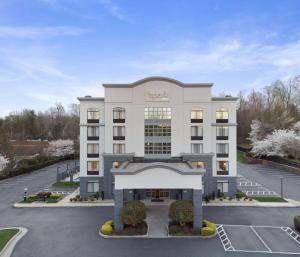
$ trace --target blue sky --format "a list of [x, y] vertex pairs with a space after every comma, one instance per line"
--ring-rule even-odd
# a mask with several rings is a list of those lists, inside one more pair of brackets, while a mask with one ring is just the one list
[[0, 116], [6, 115], [11, 111], [26, 108], [45, 110], [56, 102], [60, 102], [66, 105], [77, 102], [76, 97], [86, 95], [103, 96], [102, 82], [132, 82], [141, 78], [154, 75], [168, 76], [186, 82], [215, 82], [213, 90], [215, 96], [223, 92], [234, 95], [240, 90], [248, 92], [253, 88], [262, 88], [277, 79], [286, 79], [300, 73], [300, 1], [296, 0], [241, 1], [155, 0], [147, 1], [131, 0], [0, 0]]

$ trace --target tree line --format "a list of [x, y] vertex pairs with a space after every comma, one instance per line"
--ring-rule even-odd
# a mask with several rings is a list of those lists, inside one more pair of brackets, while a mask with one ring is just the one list
[[21, 111], [14, 111], [4, 118], [0, 118], [0, 151], [3, 155], [7, 154], [10, 140], [46, 140], [69, 139], [74, 140], [75, 144], [78, 140], [79, 134], [79, 104], [71, 104], [67, 111], [62, 104], [58, 103], [56, 105], [45, 111], [41, 111], [37, 112], [30, 109], [25, 109]]
[[257, 140], [263, 140], [266, 136], [271, 134], [274, 130], [293, 129], [295, 125], [300, 119], [300, 75], [288, 80], [278, 80], [270, 85], [265, 87], [261, 90], [257, 90], [253, 89], [252, 92], [247, 95], [241, 91], [239, 94], [239, 103], [237, 113], [237, 121], [238, 125], [237, 134], [237, 138], [238, 144], [249, 144], [249, 134], [251, 131], [251, 125], [254, 120], [258, 121], [260, 125], [259, 133], [257, 135]]

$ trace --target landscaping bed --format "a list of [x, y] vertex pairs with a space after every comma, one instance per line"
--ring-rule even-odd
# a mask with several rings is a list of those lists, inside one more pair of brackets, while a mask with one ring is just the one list
[[0, 230], [0, 252], [2, 251], [5, 246], [9, 241], [10, 239], [16, 235], [19, 231], [19, 229], [4, 229]]
[[20, 201], [20, 203], [32, 203], [36, 202], [51, 203], [56, 203], [60, 201], [63, 198], [61, 194], [59, 194], [48, 192], [39, 192], [39, 193], [31, 195], [29, 195], [25, 201]]
[[216, 225], [210, 221], [204, 220], [202, 224], [202, 229], [194, 229], [193, 227], [193, 223], [191, 222], [187, 222], [183, 224], [178, 223], [180, 222], [173, 221], [169, 222], [168, 230], [169, 236], [192, 236], [211, 237], [215, 235], [216, 235]]
[[60, 181], [55, 183], [51, 186], [56, 187], [75, 187], [75, 188], [79, 187], [80, 183], [78, 182], [62, 181]]

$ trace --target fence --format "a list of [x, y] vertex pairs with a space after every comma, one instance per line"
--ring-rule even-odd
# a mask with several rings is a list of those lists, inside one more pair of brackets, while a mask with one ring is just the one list
[[56, 180], [58, 182], [63, 180], [67, 178], [68, 177], [70, 177], [70, 181], [73, 182], [73, 175], [79, 172], [79, 162], [75, 161], [74, 164], [74, 166], [72, 166], [68, 164], [67, 165], [66, 169], [62, 171], [60, 167], [57, 167], [57, 171]]

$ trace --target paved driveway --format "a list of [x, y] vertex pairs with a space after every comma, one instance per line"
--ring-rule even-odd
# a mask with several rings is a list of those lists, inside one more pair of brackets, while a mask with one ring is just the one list
[[152, 205], [146, 205], [146, 210], [147, 216], [146, 221], [149, 227], [149, 237], [152, 238], [165, 238], [167, 235], [167, 231], [166, 227], [168, 226], [168, 219], [169, 205], [167, 204], [164, 205], [160, 204], [156, 205], [155, 203]]
[[256, 164], [244, 164], [238, 163], [238, 174], [242, 175], [245, 178], [255, 183], [257, 183], [268, 190], [276, 193], [280, 196], [280, 177], [283, 176], [283, 189], [284, 197], [300, 201], [300, 174], [290, 172], [269, 167], [264, 165]]

